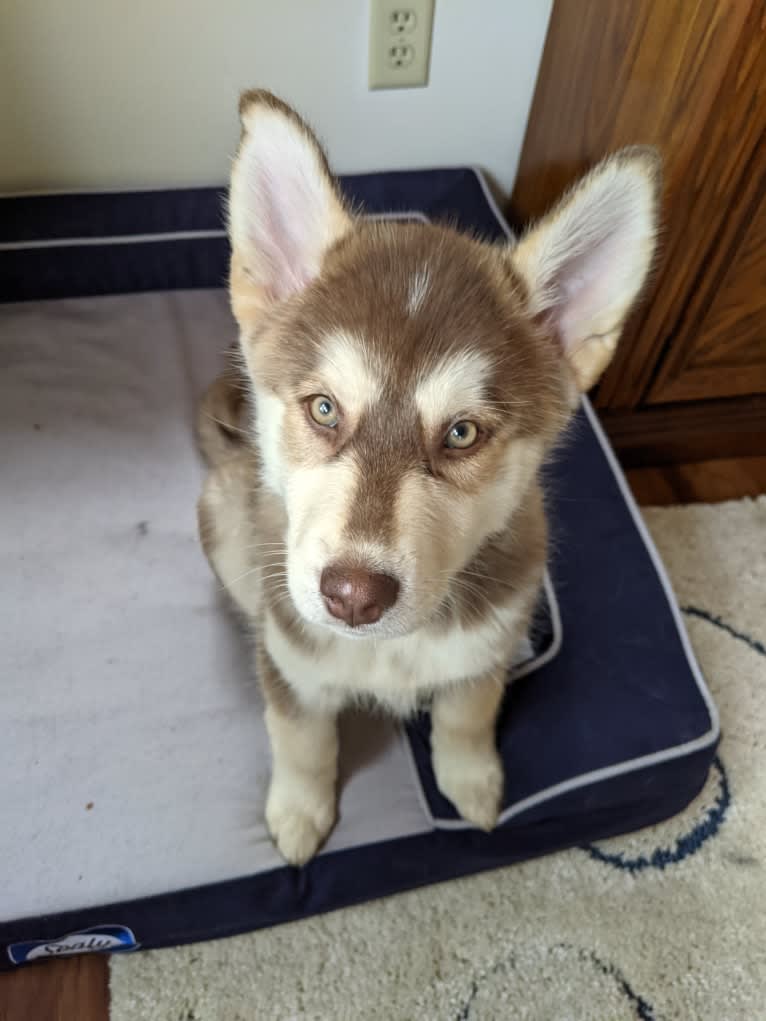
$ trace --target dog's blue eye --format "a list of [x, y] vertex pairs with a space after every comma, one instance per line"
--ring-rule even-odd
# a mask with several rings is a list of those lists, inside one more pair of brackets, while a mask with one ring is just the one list
[[460, 421], [453, 425], [449, 430], [444, 441], [444, 445], [450, 449], [463, 450], [470, 448], [476, 443], [479, 435], [479, 431], [478, 427], [474, 422], [468, 421]]
[[311, 399], [308, 405], [309, 412], [313, 421], [319, 425], [329, 428], [336, 428], [339, 418], [336, 408], [332, 400], [325, 395], [317, 395]]

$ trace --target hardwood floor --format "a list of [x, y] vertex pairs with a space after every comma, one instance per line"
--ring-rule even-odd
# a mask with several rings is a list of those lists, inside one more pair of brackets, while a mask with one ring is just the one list
[[[26, 968], [17, 972], [0, 975], [0, 1021], [108, 1021], [108, 962], [104, 957], [79, 957]], [[639, 504], [650, 505], [696, 502], [715, 502], [766, 493], [766, 457], [753, 457], [628, 470], [627, 477]]]
[[105, 957], [83, 956], [34, 965], [0, 976], [0, 1021], [108, 1021], [108, 963]]

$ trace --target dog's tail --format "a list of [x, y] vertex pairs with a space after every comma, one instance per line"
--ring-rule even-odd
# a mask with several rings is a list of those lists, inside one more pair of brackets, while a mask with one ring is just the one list
[[211, 385], [205, 393], [200, 403], [197, 420], [197, 437], [199, 448], [210, 467], [216, 467], [241, 450], [247, 444], [247, 422], [249, 402], [247, 383], [232, 350], [226, 370]]

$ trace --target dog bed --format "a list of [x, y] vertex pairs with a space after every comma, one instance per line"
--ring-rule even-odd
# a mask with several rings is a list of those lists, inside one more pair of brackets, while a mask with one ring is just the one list
[[[6, 197], [0, 201], [0, 482], [2, 489], [0, 637], [3, 695], [0, 716], [4, 779], [0, 793], [0, 968], [78, 952], [158, 947], [231, 935], [584, 843], [657, 822], [686, 806], [704, 784], [719, 736], [718, 717], [687, 640], [665, 573], [588, 400], [546, 472], [553, 540], [548, 578], [529, 641], [514, 665], [498, 731], [507, 785], [500, 825], [488, 836], [464, 823], [437, 790], [430, 766], [427, 716], [401, 730], [381, 718], [347, 717], [342, 722], [340, 821], [321, 854], [301, 870], [285, 865], [271, 844], [262, 818], [270, 756], [250, 654], [198, 547], [194, 508], [204, 471], [194, 445], [195, 404], [236, 334], [224, 291], [228, 251], [222, 220], [222, 191], [198, 190]], [[478, 172], [459, 169], [365, 175], [343, 179], [348, 195], [369, 215], [445, 219], [493, 240], [509, 233]]]

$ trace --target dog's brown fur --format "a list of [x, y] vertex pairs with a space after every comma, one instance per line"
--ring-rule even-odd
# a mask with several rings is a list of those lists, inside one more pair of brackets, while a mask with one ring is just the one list
[[[468, 820], [489, 829], [497, 819], [503, 776], [494, 743], [494, 726], [508, 663], [528, 626], [546, 563], [546, 524], [537, 470], [571, 415], [579, 391], [592, 384], [606, 365], [652, 260], [658, 175], [656, 157], [644, 150], [628, 150], [605, 163], [516, 246], [490, 246], [441, 226], [365, 222], [347, 210], [316, 140], [299, 116], [267, 92], [248, 92], [240, 103], [243, 131], [231, 188], [231, 298], [240, 331], [240, 349], [202, 402], [199, 440], [212, 469], [198, 507], [203, 548], [220, 579], [255, 628], [274, 762], [266, 819], [285, 858], [300, 864], [315, 852], [335, 820], [336, 714], [352, 698], [370, 698], [400, 714], [432, 701], [434, 767], [440, 787]], [[340, 623], [319, 591], [323, 568], [383, 573], [397, 581], [398, 599], [378, 619], [360, 626]], [[311, 401], [323, 394], [336, 415], [330, 428], [311, 419]], [[456, 420], [477, 430], [466, 450], [447, 444]]]

